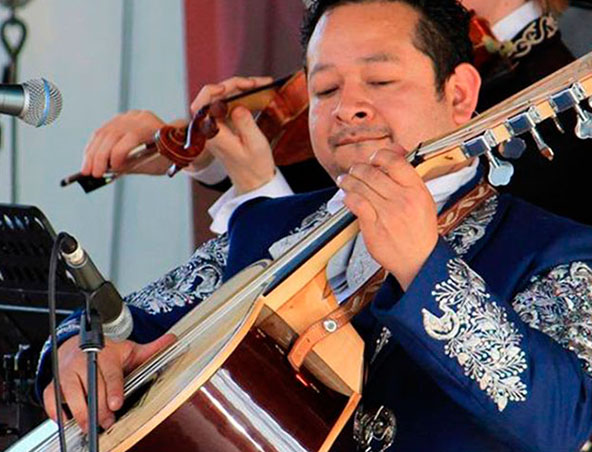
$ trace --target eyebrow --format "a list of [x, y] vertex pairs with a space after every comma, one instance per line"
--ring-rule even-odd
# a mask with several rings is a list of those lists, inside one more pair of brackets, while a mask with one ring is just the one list
[[[389, 62], [396, 63], [400, 62], [400, 58], [395, 55], [388, 53], [383, 52], [359, 58], [356, 61], [360, 64], [368, 64], [384, 62]], [[334, 64], [327, 63], [325, 64], [320, 64], [316, 65], [311, 71], [309, 77], [312, 78], [316, 73], [333, 68]]]

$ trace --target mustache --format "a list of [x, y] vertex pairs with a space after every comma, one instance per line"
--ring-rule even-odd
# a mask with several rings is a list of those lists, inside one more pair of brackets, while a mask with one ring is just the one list
[[346, 140], [358, 137], [387, 137], [394, 141], [396, 140], [392, 129], [386, 126], [373, 126], [363, 125], [361, 126], [349, 127], [341, 129], [328, 137], [328, 142], [331, 147], [336, 147], [340, 143]]

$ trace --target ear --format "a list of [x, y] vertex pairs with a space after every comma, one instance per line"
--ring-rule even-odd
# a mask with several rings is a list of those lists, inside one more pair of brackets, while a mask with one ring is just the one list
[[480, 86], [481, 86], [481, 78], [476, 68], [470, 64], [466, 63], [462, 63], [456, 67], [454, 72], [449, 78], [445, 87], [447, 99], [449, 100], [452, 111], [452, 118], [456, 125], [464, 124], [470, 120], [475, 110], [477, 104]]

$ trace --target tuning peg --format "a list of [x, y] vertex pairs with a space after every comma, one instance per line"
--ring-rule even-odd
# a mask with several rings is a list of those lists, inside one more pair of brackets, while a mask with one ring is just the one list
[[485, 153], [489, 162], [489, 171], [488, 178], [490, 182], [493, 186], [498, 186], [507, 185], [511, 179], [514, 172], [514, 168], [512, 164], [508, 162], [498, 159], [493, 155], [491, 151]]
[[585, 139], [592, 138], [592, 115], [586, 111], [579, 105], [575, 104], [574, 108], [576, 111], [578, 116], [578, 120], [577, 124], [575, 128], [575, 133], [577, 137], [581, 139]]
[[558, 131], [562, 134], [566, 133], [565, 132], [565, 130], [559, 118], [555, 115], [553, 116], [552, 117], [553, 123], [554, 123]]
[[592, 97], [589, 97], [588, 99], [588, 103], [591, 109], [592, 107]]
[[167, 173], [166, 171], [167, 176], [172, 177], [182, 170], [182, 167], [178, 165], [174, 164], [168, 168]]
[[516, 137], [512, 137], [507, 141], [502, 143], [499, 148], [499, 151], [501, 155], [509, 159], [517, 159], [521, 157], [526, 149], [526, 144], [524, 140], [520, 138]]
[[550, 146], [547, 145], [536, 128], [531, 129], [530, 132], [537, 146], [540, 153], [546, 158], [550, 161], [554, 159], [554, 153]]

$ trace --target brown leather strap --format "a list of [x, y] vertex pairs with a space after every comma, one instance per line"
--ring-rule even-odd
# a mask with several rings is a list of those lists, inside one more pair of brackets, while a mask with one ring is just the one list
[[470, 192], [458, 201], [438, 217], [438, 232], [440, 236], [445, 236], [461, 224], [469, 214], [479, 207], [491, 197], [497, 194], [496, 190], [486, 182], [482, 181]]
[[322, 319], [312, 324], [295, 342], [288, 355], [288, 360], [294, 369], [299, 370], [307, 355], [316, 344], [345, 325], [373, 299], [375, 294], [378, 290], [386, 278], [387, 272], [381, 268], [357, 291], [343, 304]]
[[[307, 356], [316, 344], [345, 325], [372, 300], [386, 278], [388, 274], [382, 267], [344, 303], [324, 318], [312, 324], [294, 343], [288, 355], [288, 359], [294, 370], [299, 370]], [[490, 185], [483, 181], [479, 185], [445, 212], [438, 217], [438, 233], [442, 236], [446, 235], [462, 223], [469, 214], [484, 203], [488, 199], [497, 193]]]

